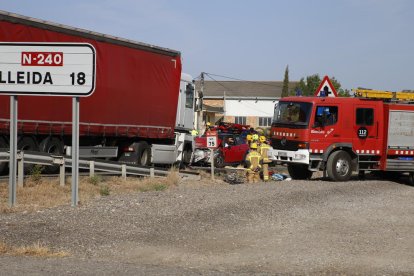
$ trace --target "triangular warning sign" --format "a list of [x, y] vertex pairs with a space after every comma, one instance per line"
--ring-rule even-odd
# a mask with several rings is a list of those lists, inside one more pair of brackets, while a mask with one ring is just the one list
[[321, 82], [314, 95], [318, 97], [336, 97], [338, 96], [336, 91], [330, 80], [328, 76], [325, 76]]

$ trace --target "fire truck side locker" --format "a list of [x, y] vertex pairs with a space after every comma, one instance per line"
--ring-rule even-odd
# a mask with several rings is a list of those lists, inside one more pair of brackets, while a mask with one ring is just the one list
[[414, 171], [414, 110], [405, 110], [401, 107], [397, 109], [391, 105], [387, 105], [386, 112], [388, 112], [388, 122], [387, 145], [387, 157], [385, 170], [390, 171]]

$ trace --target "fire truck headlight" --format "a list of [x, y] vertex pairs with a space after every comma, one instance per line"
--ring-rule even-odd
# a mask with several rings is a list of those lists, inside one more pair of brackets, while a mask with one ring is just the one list
[[299, 149], [308, 149], [309, 148], [309, 144], [305, 142], [301, 143], [299, 143], [298, 146]]
[[306, 159], [306, 155], [304, 154], [295, 154], [294, 159], [299, 160]]

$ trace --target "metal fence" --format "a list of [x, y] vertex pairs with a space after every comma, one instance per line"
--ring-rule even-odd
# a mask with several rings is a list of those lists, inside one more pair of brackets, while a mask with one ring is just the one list
[[[121, 164], [113, 161], [89, 160], [79, 159], [79, 168], [85, 170], [89, 170], [89, 176], [93, 177], [96, 171], [111, 173], [122, 176], [124, 179], [129, 175], [141, 176], [158, 177], [165, 177], [169, 174], [169, 170], [165, 168], [144, 167], [133, 165]], [[61, 186], [65, 185], [66, 170], [64, 169], [72, 166], [72, 160], [70, 156], [56, 156], [41, 152], [23, 151], [18, 151], [17, 156], [17, 182], [18, 186], [22, 187], [24, 183], [24, 164], [36, 164], [44, 166], [59, 166], [59, 177]], [[180, 171], [179, 173], [182, 178], [200, 179], [199, 173], [185, 172]], [[0, 151], [0, 162], [9, 162], [9, 152], [5, 151]]]

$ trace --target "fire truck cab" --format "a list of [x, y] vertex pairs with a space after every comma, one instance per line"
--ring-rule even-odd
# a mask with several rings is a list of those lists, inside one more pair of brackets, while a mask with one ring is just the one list
[[378, 99], [330, 97], [287, 97], [280, 100], [275, 107], [274, 119], [271, 130], [271, 144], [273, 148], [271, 152], [271, 160], [287, 164], [289, 173], [293, 179], [309, 179], [314, 171], [322, 171], [333, 181], [348, 181], [354, 171], [362, 174], [366, 171], [394, 171], [408, 173], [410, 181], [414, 182], [414, 104], [388, 102]]

